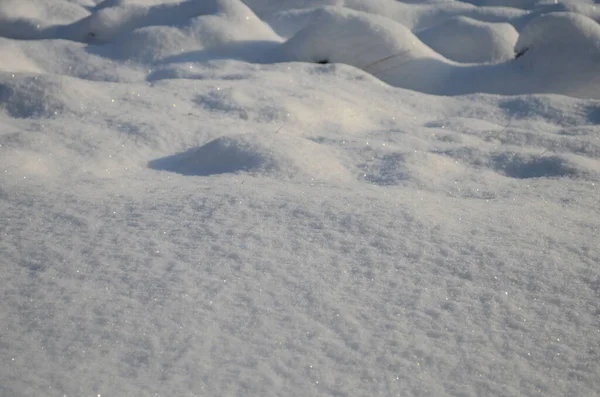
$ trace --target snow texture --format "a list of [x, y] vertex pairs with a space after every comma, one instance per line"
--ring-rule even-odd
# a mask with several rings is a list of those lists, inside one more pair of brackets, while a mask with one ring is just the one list
[[0, 396], [595, 396], [600, 388], [600, 60], [600, 8], [592, 0], [405, 0], [281, 0], [0, 0], [0, 289]]

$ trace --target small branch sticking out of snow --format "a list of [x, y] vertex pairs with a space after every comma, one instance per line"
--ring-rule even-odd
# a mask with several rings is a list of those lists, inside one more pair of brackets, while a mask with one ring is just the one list
[[368, 72], [370, 68], [371, 68], [376, 65], [391, 59], [410, 53], [412, 51], [410, 49], [403, 51], [378, 60], [367, 65], [362, 69]]

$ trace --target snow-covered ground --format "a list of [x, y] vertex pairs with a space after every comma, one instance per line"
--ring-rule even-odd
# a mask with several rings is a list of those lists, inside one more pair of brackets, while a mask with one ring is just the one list
[[585, 396], [596, 396], [600, 387], [600, 11], [593, 1], [497, 0], [246, 0], [0, 0], [0, 396]]

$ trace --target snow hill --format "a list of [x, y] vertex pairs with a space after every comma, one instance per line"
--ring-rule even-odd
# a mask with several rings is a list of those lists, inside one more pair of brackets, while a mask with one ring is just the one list
[[0, 291], [0, 396], [595, 396], [600, 387], [600, 6], [590, 0], [278, 0], [0, 0]]

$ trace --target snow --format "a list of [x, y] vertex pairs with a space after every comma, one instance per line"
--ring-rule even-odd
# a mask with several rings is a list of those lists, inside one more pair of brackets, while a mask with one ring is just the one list
[[[432, 94], [453, 95], [479, 92], [502, 94], [553, 93], [597, 99], [600, 88], [596, 64], [600, 61], [600, 26], [591, 18], [570, 12], [558, 12], [543, 15], [528, 22], [516, 40], [514, 28], [506, 30], [489, 28], [490, 37], [478, 43], [473, 40], [465, 41], [465, 35], [471, 37], [477, 34], [475, 26], [481, 26], [482, 22], [472, 22], [468, 25], [454, 26], [452, 30], [456, 32], [456, 45], [432, 38], [431, 33], [445, 34], [444, 27], [452, 27], [450, 18], [440, 29], [431, 28], [421, 33], [445, 53], [457, 60], [470, 62], [504, 60], [498, 63], [479, 63], [461, 64], [450, 60], [430, 48], [405, 26], [388, 18], [340, 8], [325, 8], [301, 30], [283, 44], [279, 60], [314, 62], [340, 62], [360, 68], [393, 85]], [[519, 56], [516, 60], [514, 51], [511, 57], [505, 45], [509, 43]], [[490, 41], [503, 42], [505, 49], [492, 45]]]
[[446, 57], [455, 61], [465, 63], [479, 63], [508, 61], [514, 57], [514, 47], [519, 36], [515, 28], [507, 23], [485, 23], [466, 17], [451, 18], [436, 26], [420, 32], [419, 37], [424, 43]]
[[600, 388], [600, 205], [598, 190], [600, 179], [600, 13], [593, 1], [482, 0], [452, 1], [146, 0], [6, 0], [0, 3], [0, 302], [0, 396], [532, 396], [594, 396]]

